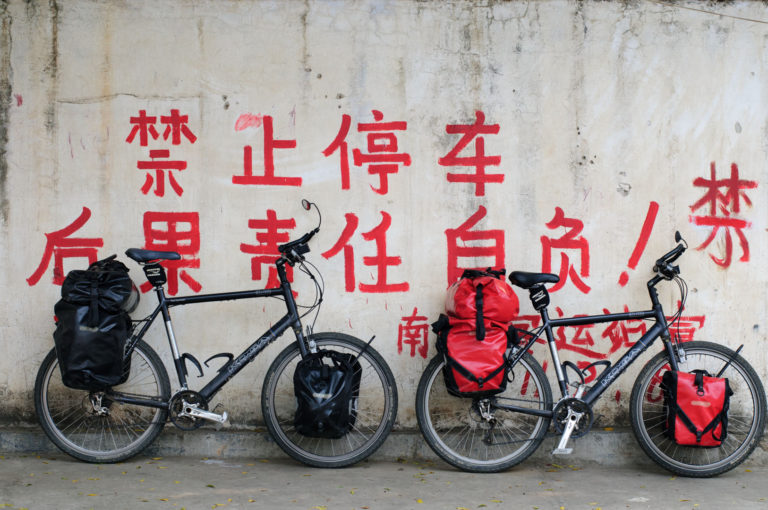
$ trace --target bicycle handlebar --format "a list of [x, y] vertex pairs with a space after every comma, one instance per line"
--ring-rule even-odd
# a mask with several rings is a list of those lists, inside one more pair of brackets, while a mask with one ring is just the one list
[[311, 250], [307, 244], [315, 234], [319, 232], [319, 227], [308, 232], [298, 239], [289, 242], [282, 245], [278, 246], [278, 250], [282, 255], [282, 257], [291, 265], [304, 260], [303, 255], [309, 252]]
[[678, 266], [673, 266], [672, 263], [678, 259], [683, 254], [688, 246], [677, 231], [675, 238], [679, 244], [656, 261], [653, 271], [662, 275], [667, 278], [672, 278], [681, 272]]

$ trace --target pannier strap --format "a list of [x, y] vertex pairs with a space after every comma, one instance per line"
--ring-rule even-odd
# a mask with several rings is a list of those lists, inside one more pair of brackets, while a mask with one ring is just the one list
[[156, 251], [134, 248], [130, 248], [124, 253], [131, 259], [139, 263], [144, 263], [156, 260], [180, 260], [181, 258], [179, 253], [171, 251]]
[[676, 402], [673, 406], [677, 415], [690, 432], [696, 435], [696, 439], [697, 443], [700, 443], [703, 436], [710, 431], [712, 432], [712, 437], [717, 441], [722, 441], [724, 437], [719, 437], [715, 436], [714, 430], [720, 423], [723, 419], [723, 415], [725, 410], [720, 412], [708, 425], [701, 430], [699, 430], [693, 422], [680, 407]]
[[447, 354], [444, 356], [447, 362], [447, 363], [467, 379], [477, 383], [481, 391], [484, 383], [491, 380], [499, 374], [503, 370], [506, 368], [508, 361], [506, 361], [485, 377], [477, 377], [462, 365]]
[[477, 341], [481, 341], [485, 339], [486, 332], [485, 327], [483, 313], [483, 285], [479, 283], [476, 287], [475, 301], [476, 309], [476, 328], [475, 333]]

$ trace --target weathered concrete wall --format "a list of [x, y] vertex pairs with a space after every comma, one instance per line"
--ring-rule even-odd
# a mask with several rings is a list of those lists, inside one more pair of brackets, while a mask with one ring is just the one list
[[[375, 341], [397, 376], [401, 398], [399, 427], [414, 427], [413, 396], [420, 372], [434, 352], [434, 337], [419, 337], [425, 325], [439, 315], [452, 267], [503, 265], [510, 269], [563, 272], [566, 283], [553, 294], [553, 316], [646, 308], [645, 284], [654, 259], [672, 246], [678, 228], [693, 247], [680, 262], [691, 291], [680, 334], [739, 346], [764, 378], [768, 373], [766, 330], [768, 173], [767, 10], [763, 2], [689, 3], [534, 1], [132, 1], [13, 1], [0, 3], [0, 286], [4, 296], [0, 312], [0, 393], [5, 420], [32, 420], [32, 386], [38, 364], [52, 345], [52, 307], [59, 292], [54, 277], [98, 257], [158, 242], [165, 231], [186, 255], [188, 266], [179, 270], [178, 294], [264, 287], [268, 265], [251, 265], [268, 226], [293, 237], [315, 226], [316, 219], [298, 206], [302, 196], [319, 203], [324, 221], [310, 257], [324, 275], [328, 291], [316, 330], [339, 330]], [[202, 359], [223, 350], [238, 352], [277, 318], [279, 303], [241, 302], [173, 309], [180, 346]], [[614, 359], [641, 324], [631, 323], [624, 329], [561, 330], [565, 360]], [[219, 395], [238, 424], [258, 421], [258, 394], [269, 354], [250, 366]], [[601, 424], [623, 423], [634, 370], [600, 406]], [[312, 285], [297, 271], [299, 299], [311, 300]], [[521, 323], [530, 322], [534, 311], [521, 291]], [[678, 299], [675, 288], [662, 293], [670, 314]], [[161, 351], [168, 350], [160, 327], [150, 341]], [[147, 294], [139, 311], [149, 311], [154, 297]], [[133, 278], [143, 281], [139, 268], [131, 262]]]

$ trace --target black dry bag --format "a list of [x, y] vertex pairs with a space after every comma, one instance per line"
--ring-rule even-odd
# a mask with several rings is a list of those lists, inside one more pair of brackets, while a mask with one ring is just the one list
[[94, 263], [86, 270], [76, 270], [69, 272], [62, 286], [62, 297], [54, 307], [57, 327], [53, 335], [63, 383], [67, 387], [91, 391], [98, 391], [125, 382], [130, 368], [123, 362], [126, 341], [133, 327], [128, 313], [138, 304], [138, 291], [128, 275], [128, 269], [113, 256]]
[[338, 439], [342, 437], [352, 429], [356, 421], [361, 372], [361, 367], [355, 355], [339, 353], [334, 351], [319, 351], [309, 355], [298, 363], [294, 375], [294, 390], [297, 401], [297, 407], [294, 419], [295, 428], [300, 434], [311, 437]]

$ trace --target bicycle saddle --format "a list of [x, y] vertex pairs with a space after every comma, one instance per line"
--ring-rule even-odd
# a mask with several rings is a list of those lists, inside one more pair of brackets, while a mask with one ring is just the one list
[[181, 258], [180, 253], [169, 251], [156, 251], [134, 248], [130, 248], [124, 253], [131, 259], [139, 263], [144, 263], [156, 260], [180, 260]]
[[558, 283], [560, 280], [557, 275], [549, 273], [534, 273], [528, 272], [514, 271], [509, 274], [509, 279], [512, 284], [522, 288], [527, 289], [539, 284], [552, 283]]

